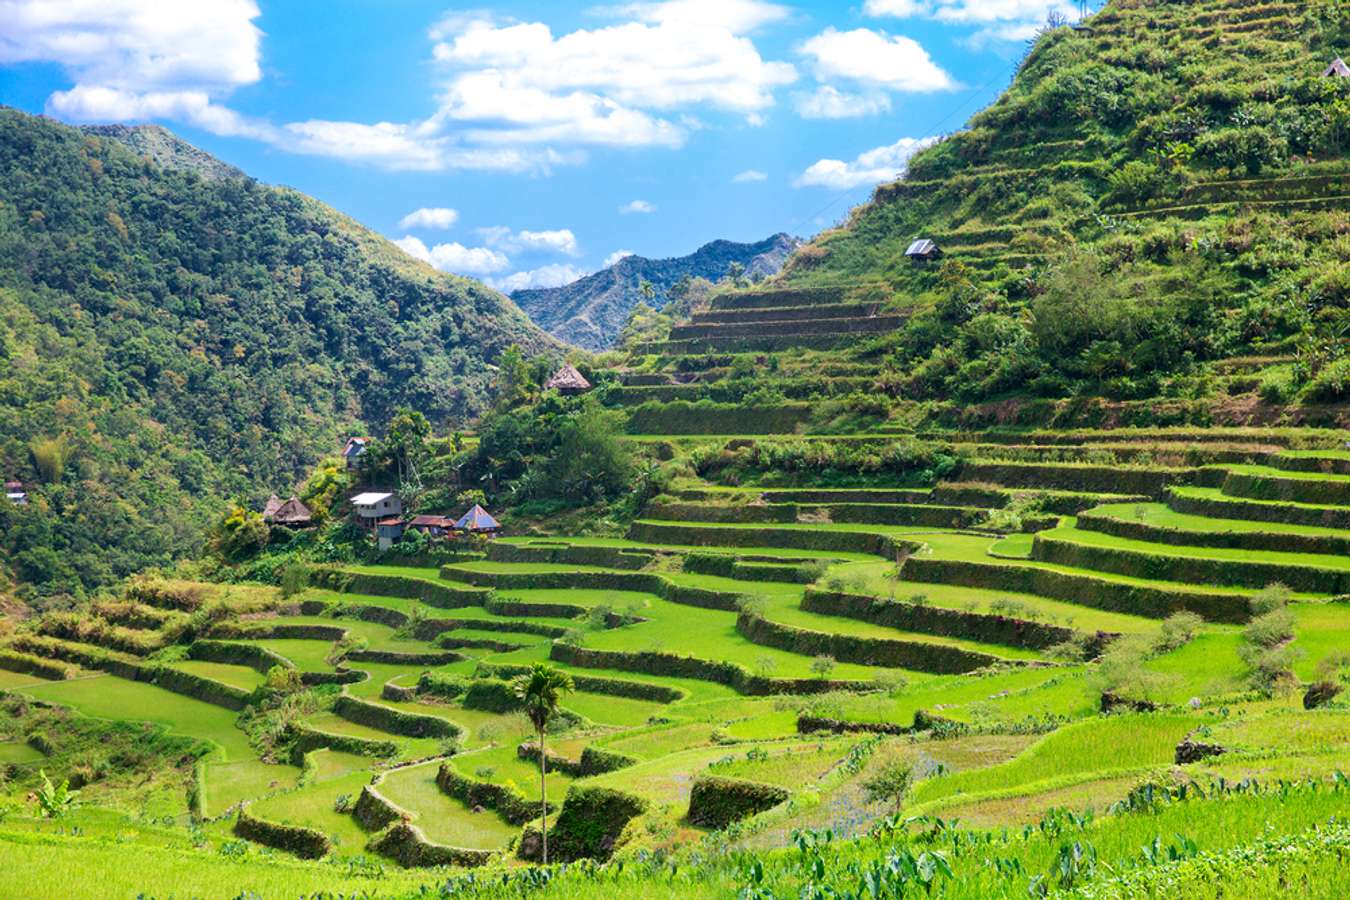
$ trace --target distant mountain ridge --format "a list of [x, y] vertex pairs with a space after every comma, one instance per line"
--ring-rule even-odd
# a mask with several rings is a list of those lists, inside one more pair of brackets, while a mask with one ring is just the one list
[[778, 272], [802, 241], [783, 232], [754, 243], [740, 243], [724, 240], [711, 241], [687, 256], [656, 260], [634, 255], [625, 257], [609, 267], [570, 284], [555, 288], [518, 290], [510, 298], [527, 313], [535, 323], [561, 340], [591, 350], [601, 350], [612, 346], [632, 309], [643, 299], [638, 289], [643, 280], [649, 281], [657, 293], [651, 304], [658, 308], [665, 304], [668, 290], [685, 276], [715, 280], [723, 276], [733, 262], [742, 264], [749, 278], [770, 277]]

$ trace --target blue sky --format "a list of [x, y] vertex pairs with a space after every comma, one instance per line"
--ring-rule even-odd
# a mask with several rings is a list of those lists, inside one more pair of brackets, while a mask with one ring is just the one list
[[292, 186], [326, 201], [440, 267], [509, 288], [558, 284], [597, 269], [623, 251], [656, 257], [685, 254], [710, 239], [758, 240], [780, 230], [807, 237], [840, 220], [877, 182], [893, 178], [923, 141], [956, 129], [1006, 87], [1027, 40], [1052, 11], [1075, 16], [1077, 0], [859, 0], [853, 3], [684, 0], [582, 4], [511, 2], [472, 5], [414, 0], [0, 0], [0, 102], [72, 122], [157, 122], [264, 181]]

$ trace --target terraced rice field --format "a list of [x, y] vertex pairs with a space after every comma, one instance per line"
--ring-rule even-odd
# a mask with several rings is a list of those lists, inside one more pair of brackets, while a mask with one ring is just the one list
[[[992, 433], [962, 437], [971, 454], [953, 481], [932, 488], [878, 483], [850, 488], [683, 483], [676, 499], [658, 497], [624, 537], [508, 537], [492, 542], [483, 558], [437, 567], [356, 564], [316, 570], [311, 588], [261, 614], [214, 626], [226, 650], [181, 652], [164, 665], [192, 680], [129, 676], [100, 648], [52, 637], [29, 643], [24, 652], [80, 663], [81, 677], [60, 681], [0, 669], [0, 688], [100, 717], [154, 722], [213, 745], [202, 771], [201, 811], [214, 818], [242, 805], [254, 819], [323, 835], [337, 858], [366, 855], [385, 832], [357, 803], [368, 784], [383, 806], [415, 825], [424, 846], [510, 859], [540, 794], [538, 765], [518, 748], [532, 736], [505, 683], [526, 664], [547, 659], [578, 679], [549, 749], [569, 762], [548, 775], [555, 824], [568, 791], [606, 787], [642, 798], [643, 835], [697, 835], [686, 818], [694, 782], [715, 775], [786, 789], [793, 800], [758, 815], [741, 840], [754, 847], [796, 825], [834, 825], [851, 834], [886, 810], [864, 800], [859, 785], [875, 756], [904, 752], [920, 772], [910, 808], [989, 823], [1029, 821], [1056, 804], [1106, 805], [1140, 780], [1172, 770], [1176, 745], [1193, 733], [1225, 745], [1227, 755], [1189, 764], [1197, 772], [1327, 773], [1345, 740], [1344, 709], [1304, 713], [1295, 700], [1250, 700], [1243, 630], [1268, 583], [1290, 586], [1295, 678], [1314, 682], [1350, 643], [1349, 531], [1341, 520], [1342, 452], [1273, 450], [1256, 436], [1224, 435], [1225, 464], [1156, 467], [1103, 463], [1103, 453], [1134, 459], [1149, 440], [1088, 433], [1052, 446]], [[1119, 641], [1157, 642], [1167, 618], [1182, 609], [1201, 616], [1193, 635], [1142, 659], [1146, 697], [1160, 711], [1100, 713], [1107, 676], [1095, 658]], [[239, 712], [273, 665], [294, 669], [327, 699], [296, 716], [282, 744], [296, 754], [264, 762], [275, 746], [244, 730]], [[1054, 447], [1049, 461], [1007, 460], [999, 447]], [[617, 770], [581, 772], [588, 751]], [[1173, 455], [1184, 435], [1155, 437]], [[0, 743], [0, 758], [37, 751]], [[235, 826], [226, 815], [208, 827], [223, 835]], [[120, 654], [114, 658], [152, 667], [156, 659]], [[1197, 433], [1191, 447], [1215, 446]]]

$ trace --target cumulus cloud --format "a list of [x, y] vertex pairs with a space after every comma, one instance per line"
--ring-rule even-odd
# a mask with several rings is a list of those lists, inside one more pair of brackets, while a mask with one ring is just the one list
[[637, 199], [621, 206], [619, 209], [620, 214], [651, 214], [656, 212], [657, 207], [652, 203], [645, 200]]
[[624, 258], [635, 255], [634, 251], [624, 249], [620, 249], [608, 255], [602, 263], [602, 268], [608, 268], [616, 264]]
[[935, 142], [936, 138], [903, 138], [894, 144], [877, 148], [864, 152], [850, 162], [833, 159], [821, 159], [805, 170], [794, 183], [798, 187], [815, 186], [843, 190], [895, 180], [903, 174], [913, 154]]
[[736, 174], [732, 179], [733, 183], [742, 183], [763, 182], [768, 179], [768, 175], [760, 170], [749, 169]]
[[433, 57], [450, 74], [435, 121], [469, 124], [477, 141], [505, 143], [551, 142], [624, 146], [679, 146], [687, 139], [687, 126], [662, 116], [683, 107], [704, 106], [751, 116], [773, 104], [773, 90], [796, 79], [792, 64], [764, 60], [745, 32], [786, 14], [779, 6], [750, 0], [671, 0], [663, 3], [635, 3], [612, 10], [637, 19], [555, 36], [548, 25], [538, 22], [499, 23], [488, 16], [455, 15], [433, 28]]
[[482, 276], [502, 271], [510, 267], [508, 256], [486, 247], [468, 248], [457, 242], [436, 244], [430, 248], [421, 240], [411, 235], [392, 242], [410, 255], [431, 265], [439, 270], [467, 276]]
[[796, 95], [795, 109], [805, 119], [839, 119], [866, 116], [889, 111], [891, 104], [890, 98], [883, 93], [858, 94], [841, 91], [831, 85], [820, 85], [813, 93]]
[[47, 62], [60, 64], [70, 73], [77, 86], [111, 88], [134, 93], [179, 90], [218, 91], [252, 83], [261, 79], [260, 54], [261, 32], [252, 22], [261, 15], [255, 0], [196, 0], [190, 3], [168, 3], [143, 0], [0, 0], [0, 63]]
[[400, 220], [399, 227], [406, 230], [415, 228], [428, 229], [448, 229], [457, 221], [459, 216], [457, 210], [442, 207], [432, 208], [423, 207], [409, 213]]
[[801, 52], [813, 60], [816, 78], [822, 82], [842, 79], [868, 86], [902, 92], [928, 92], [949, 90], [956, 86], [954, 79], [934, 61], [925, 49], [913, 39], [860, 28], [841, 32], [832, 27], [802, 43]]
[[573, 232], [567, 229], [536, 231], [527, 230], [515, 231], [504, 225], [478, 229], [487, 245], [509, 252], [546, 252], [576, 255], [580, 252], [577, 240]]
[[1072, 22], [1080, 17], [1079, 5], [1069, 0], [866, 0], [863, 11], [869, 16], [904, 18], [922, 17], [953, 25], [978, 27], [974, 37], [978, 42], [987, 40], [1022, 41], [1034, 36], [1044, 24], [1051, 13], [1063, 16]]
[[488, 283], [493, 287], [505, 293], [510, 293], [517, 290], [549, 288], [565, 285], [584, 277], [588, 273], [568, 264], [554, 264], [527, 271], [517, 272], [499, 279], [488, 279]]
[[789, 16], [786, 7], [763, 0], [673, 0], [625, 3], [603, 11], [614, 23], [555, 35], [543, 22], [500, 22], [483, 13], [455, 14], [429, 30], [436, 70], [436, 110], [428, 118], [409, 122], [296, 121], [274, 122], [245, 116], [225, 105], [232, 91], [262, 78], [260, 12], [256, 0], [194, 0], [190, 3], [139, 0], [0, 0], [0, 63], [45, 62], [63, 66], [73, 84], [48, 98], [49, 113], [76, 121], [128, 121], [160, 119], [184, 122], [217, 134], [261, 140], [285, 150], [407, 170], [485, 170], [538, 173], [585, 160], [584, 147], [679, 147], [701, 123], [692, 113], [695, 107], [723, 111], [754, 119], [774, 103], [774, 90], [797, 79], [793, 65], [763, 58], [748, 33]]

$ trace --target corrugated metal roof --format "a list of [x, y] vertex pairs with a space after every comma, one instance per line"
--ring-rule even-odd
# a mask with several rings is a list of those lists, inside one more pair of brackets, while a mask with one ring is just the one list
[[361, 506], [366, 505], [373, 505], [393, 496], [393, 494], [388, 492], [381, 493], [377, 492], [369, 492], [356, 495], [349, 499], [353, 505]]

